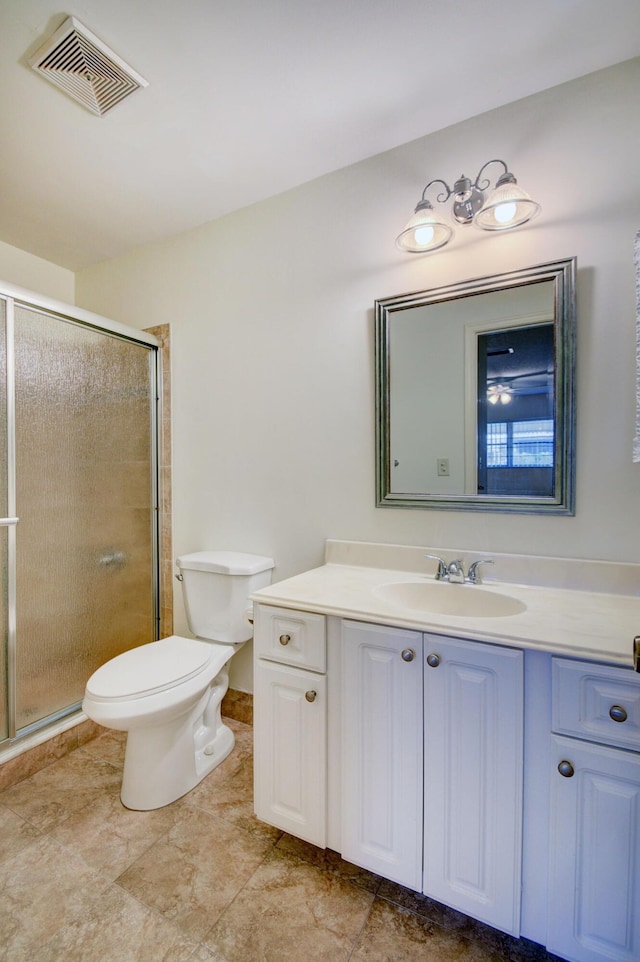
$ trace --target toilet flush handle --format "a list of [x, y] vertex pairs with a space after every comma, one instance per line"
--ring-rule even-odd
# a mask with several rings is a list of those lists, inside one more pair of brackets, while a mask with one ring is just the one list
[[175, 578], [180, 582], [184, 581], [183, 576], [181, 573], [177, 573], [176, 575], [175, 573]]

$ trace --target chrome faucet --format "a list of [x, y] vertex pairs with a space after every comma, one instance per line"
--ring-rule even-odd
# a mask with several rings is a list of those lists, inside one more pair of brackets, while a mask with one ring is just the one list
[[476, 561], [470, 565], [467, 576], [465, 578], [463, 563], [461, 559], [455, 559], [447, 563], [445, 560], [438, 556], [426, 554], [423, 556], [428, 559], [436, 560], [438, 564], [435, 576], [436, 580], [445, 580], [451, 583], [463, 584], [467, 582], [474, 585], [480, 583], [478, 571], [479, 566], [486, 564], [495, 564], [491, 559], [484, 559]]
[[467, 580], [472, 584], [476, 584], [480, 583], [479, 580], [478, 568], [482, 565], [492, 565], [496, 562], [490, 559], [482, 559], [471, 564], [468, 571]]
[[452, 583], [464, 584], [465, 578], [463, 563], [461, 559], [454, 559], [447, 566], [447, 580]]
[[462, 560], [457, 559], [447, 563], [441, 557], [425, 553], [424, 557], [430, 559], [438, 561], [437, 571], [435, 576], [436, 580], [446, 580], [455, 583], [464, 583], [465, 579]]

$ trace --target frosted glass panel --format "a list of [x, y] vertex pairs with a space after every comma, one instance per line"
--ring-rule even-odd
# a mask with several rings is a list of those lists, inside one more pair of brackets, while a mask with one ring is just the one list
[[16, 385], [17, 511], [20, 521], [17, 537], [17, 641], [16, 658], [17, 726], [18, 730], [81, 700], [87, 678], [99, 665], [122, 651], [154, 639], [155, 623], [153, 564], [152, 446], [151, 441], [152, 398], [150, 368], [152, 349], [16, 306], [15, 321]]
[[[6, 738], [8, 733], [6, 680], [7, 676], [7, 619], [8, 615], [7, 594], [7, 546], [8, 536], [6, 528], [0, 526], [0, 696], [0, 739]], [[8, 513], [7, 506], [7, 472], [8, 468], [7, 445], [6, 339], [6, 302], [0, 299], [0, 517], [6, 517]]]

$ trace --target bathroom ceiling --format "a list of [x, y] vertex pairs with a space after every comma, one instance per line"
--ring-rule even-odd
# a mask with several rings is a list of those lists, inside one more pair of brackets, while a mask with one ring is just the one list
[[[53, 0], [0, 0], [0, 240], [74, 271], [148, 243], [157, 241], [487, 110], [640, 54], [640, 3], [636, 0], [345, 0], [108, 0], [79, 0], [63, 11]], [[102, 117], [95, 116], [31, 70], [27, 60], [69, 15], [78, 19], [149, 82], [146, 88], [136, 92]], [[458, 173], [426, 170], [423, 177]]]

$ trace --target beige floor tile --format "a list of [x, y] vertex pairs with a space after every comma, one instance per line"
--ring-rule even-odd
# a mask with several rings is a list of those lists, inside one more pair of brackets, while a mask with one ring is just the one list
[[223, 721], [233, 730], [236, 735], [244, 733], [248, 735], [251, 741], [253, 737], [253, 729], [252, 724], [223, 715]]
[[152, 811], [139, 812], [126, 809], [115, 795], [109, 794], [70, 816], [52, 831], [52, 835], [68, 848], [85, 859], [88, 864], [112, 880], [119, 876], [160, 838], [174, 826], [181, 816], [183, 806], [180, 802]]
[[439, 903], [346, 862], [337, 853], [310, 845], [258, 821], [253, 814], [252, 729], [242, 722], [229, 721], [237, 739], [233, 753], [193, 791], [173, 805], [151, 812], [132, 812], [120, 805], [119, 796], [126, 734], [110, 730], [0, 794], [0, 960], [8, 962], [276, 962], [555, 962], [542, 947], [509, 937]]
[[[204, 945], [199, 945], [192, 956], [190, 956], [188, 962], [226, 962], [223, 958]], [[252, 961], [247, 959], [246, 962], [250, 962]]]
[[467, 939], [479, 942], [507, 958], [509, 948], [513, 941], [509, 936], [460, 912], [430, 898], [393, 882], [383, 879], [377, 894], [382, 898], [395, 903], [419, 915], [445, 929]]
[[507, 958], [512, 962], [565, 962], [558, 957], [547, 952], [543, 946], [525, 939], [512, 939]]
[[54, 935], [62, 925], [89, 910], [99, 900], [108, 882], [88, 867], [82, 860], [66, 850], [51, 838], [43, 836], [21, 852], [0, 865], [0, 958], [5, 962], [30, 962], [39, 946]]
[[253, 837], [248, 833], [206, 812], [185, 806], [184, 814], [172, 829], [143, 854], [117, 881], [124, 889], [177, 924], [199, 942], [263, 860], [271, 845]]
[[4, 806], [0, 805], [0, 863], [17, 854], [32, 843], [37, 838], [41, 837], [41, 832], [32, 825]]
[[121, 774], [113, 765], [85, 754], [83, 749], [78, 749], [59, 761], [4, 791], [0, 796], [0, 802], [43, 831], [48, 831], [71, 815], [107, 793], [119, 794]]
[[[189, 962], [225, 962], [222, 956], [218, 955], [210, 949], [208, 949], [206, 945], [199, 945], [195, 952], [189, 958]], [[249, 962], [248, 958], [245, 962]]]
[[90, 910], [61, 927], [55, 935], [32, 956], [30, 962], [127, 962], [185, 962], [192, 959], [197, 944], [174, 925], [115, 886], [110, 886]]
[[354, 865], [342, 859], [338, 853], [328, 849], [321, 849], [307, 842], [287, 834], [283, 834], [276, 847], [278, 850], [297, 857], [309, 862], [318, 868], [335, 874], [364, 888], [375, 895], [381, 883], [380, 877], [369, 871]]
[[377, 898], [359, 939], [357, 947], [351, 958], [351, 962], [504, 962], [505, 956], [496, 952], [486, 945], [466, 939], [454, 931], [449, 931], [424, 918], [386, 901]]
[[281, 835], [281, 831], [260, 821], [255, 817], [253, 807], [253, 767], [251, 751], [236, 747], [230, 756], [207, 776], [185, 799], [187, 803], [204, 810], [234, 824], [266, 842], [275, 843]]
[[252, 727], [253, 722], [253, 695], [232, 689], [228, 689], [223, 702], [222, 708], [225, 716], [234, 720], [240, 721]]
[[362, 888], [300, 860], [273, 850], [205, 938], [205, 942], [227, 962], [298, 962], [305, 960], [316, 962], [346, 962], [371, 907], [373, 896]]
[[81, 746], [81, 751], [87, 753], [93, 757], [101, 759], [121, 769], [124, 764], [124, 760], [127, 737], [127, 733], [114, 730], [106, 730], [102, 729], [103, 734], [87, 743]]

